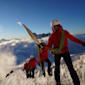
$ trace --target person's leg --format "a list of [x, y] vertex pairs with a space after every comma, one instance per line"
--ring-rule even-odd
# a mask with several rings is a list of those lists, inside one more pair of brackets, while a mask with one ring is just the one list
[[26, 77], [29, 78], [30, 77], [29, 70], [30, 69], [26, 70]]
[[30, 68], [29, 73], [31, 79], [32, 76], [32, 68]]
[[40, 67], [41, 65], [42, 72], [45, 78], [45, 73], [44, 62], [39, 63], [41, 64]]
[[32, 68], [32, 78], [34, 78], [34, 74], [35, 68]]
[[69, 70], [71, 76], [73, 81], [74, 85], [80, 85], [80, 81], [76, 72], [73, 67], [72, 62], [69, 51], [68, 53], [63, 54], [63, 57]]
[[48, 75], [52, 76], [50, 75], [52, 75], [51, 63], [49, 59], [46, 59], [45, 63], [46, 61], [48, 64]]
[[61, 55], [56, 55], [54, 56], [55, 66], [55, 71], [54, 72], [55, 78], [57, 85], [61, 85], [60, 80], [60, 63]]

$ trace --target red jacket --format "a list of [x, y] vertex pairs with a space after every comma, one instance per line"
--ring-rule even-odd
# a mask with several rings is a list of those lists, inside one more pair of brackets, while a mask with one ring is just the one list
[[36, 63], [38, 63], [38, 61], [34, 58], [31, 59], [27, 62], [29, 63], [24, 64], [24, 70], [27, 70], [29, 68], [36, 68]]
[[[47, 47], [52, 48], [53, 45], [54, 47], [55, 48], [59, 48], [60, 44], [61, 36], [61, 32], [63, 29], [61, 26], [58, 32], [53, 32], [50, 36], [48, 40], [48, 43]], [[64, 30], [64, 45], [61, 51], [63, 53], [64, 53], [69, 51], [68, 44], [68, 39], [72, 41], [82, 45], [84, 42], [83, 42], [72, 35], [68, 32], [68, 31]], [[58, 54], [57, 52], [56, 54]]]
[[28, 70], [30, 67], [30, 63], [28, 62], [29, 63], [25, 63], [24, 66], [24, 70]]
[[48, 50], [46, 48], [42, 48], [40, 52], [40, 48], [39, 51], [39, 59], [42, 61], [46, 61], [44, 60], [48, 59]]
[[33, 68], [36, 68], [36, 63], [38, 63], [38, 62], [35, 58], [31, 58], [33, 59], [30, 59], [29, 64], [30, 62], [30, 66]]

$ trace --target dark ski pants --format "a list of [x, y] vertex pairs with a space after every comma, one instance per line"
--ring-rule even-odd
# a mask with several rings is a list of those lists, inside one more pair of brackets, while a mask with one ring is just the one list
[[28, 77], [32, 78], [31, 77], [34, 78], [34, 74], [35, 68], [31, 68], [27, 70], [26, 73], [27, 78], [30, 78]]
[[70, 53], [68, 52], [66, 53], [65, 53], [57, 55], [54, 56], [55, 64], [55, 69], [54, 73], [55, 75], [55, 79], [57, 83], [57, 85], [61, 85], [60, 80], [60, 60], [62, 56], [67, 66], [73, 81], [74, 85], [80, 85], [80, 81], [78, 77], [76, 72], [73, 67], [72, 62], [70, 55]]
[[44, 77], [45, 75], [45, 71], [44, 66], [44, 62], [48, 63], [48, 73], [50, 76], [51, 68], [51, 63], [49, 59], [47, 59], [43, 62], [41, 62], [41, 66], [43, 73]]

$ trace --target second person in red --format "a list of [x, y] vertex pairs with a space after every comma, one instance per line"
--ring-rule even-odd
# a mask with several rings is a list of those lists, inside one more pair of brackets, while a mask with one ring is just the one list
[[26, 72], [27, 79], [29, 77], [35, 78], [34, 77], [34, 72], [36, 67], [36, 63], [38, 63], [38, 61], [33, 57], [35, 56], [30, 56], [29, 62], [28, 60], [26, 64], [24, 64], [24, 69]]
[[40, 63], [43, 73], [44, 77], [45, 75], [44, 62], [48, 63], [48, 75], [52, 76], [50, 75], [52, 75], [51, 68], [51, 63], [48, 57], [48, 50], [44, 47], [47, 45], [43, 42], [39, 44], [42, 45], [43, 48], [39, 47], [38, 52], [39, 59]]

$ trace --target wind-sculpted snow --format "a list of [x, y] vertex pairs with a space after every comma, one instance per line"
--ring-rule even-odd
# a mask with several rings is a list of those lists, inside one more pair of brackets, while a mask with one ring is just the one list
[[[13, 72], [15, 73], [13, 73], [9, 76], [8, 77], [1, 80], [0, 85], [56, 85], [56, 83], [54, 77], [54, 68], [52, 72], [53, 74], [53, 76], [52, 77], [48, 76], [47, 72], [46, 74], [46, 77], [42, 76], [44, 75], [40, 76], [39, 75], [39, 70], [38, 73], [36, 69], [35, 74], [35, 78], [34, 79], [32, 78], [28, 78], [27, 80], [25, 73], [25, 72], [20, 69], [17, 69]], [[84, 85], [85, 83], [85, 54], [80, 56], [79, 55], [79, 59], [75, 60], [73, 63], [75, 70], [76, 70], [78, 75], [81, 82], [81, 85]], [[64, 64], [62, 64], [61, 67], [61, 81], [62, 85], [73, 85], [73, 83], [68, 70], [66, 65]], [[47, 67], [45, 70], [47, 71]]]
[[[50, 76], [46, 77], [40, 76], [42, 77], [37, 76], [33, 79], [31, 78], [27, 79], [24, 72], [20, 70], [17, 71], [11, 75], [9, 75], [11, 76], [7, 78], [3, 81], [2, 81], [1, 85], [53, 85], [53, 84], [56, 85], [54, 84], [55, 82], [55, 81], [53, 77], [48, 77]], [[50, 78], [50, 79], [49, 80], [49, 78]], [[5, 82], [4, 83], [4, 81], [5, 81]]]

